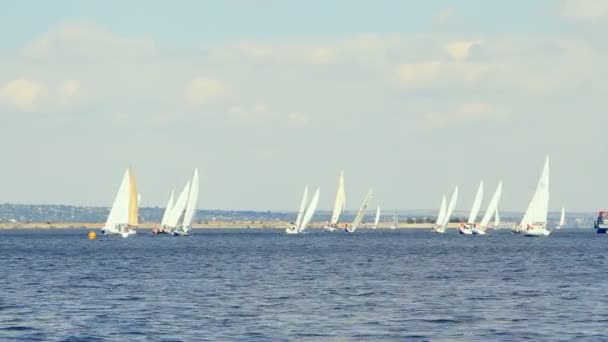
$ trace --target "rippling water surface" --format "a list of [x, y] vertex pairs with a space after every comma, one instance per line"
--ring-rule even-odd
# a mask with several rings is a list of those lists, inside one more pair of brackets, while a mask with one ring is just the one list
[[0, 339], [37, 340], [197, 341], [202, 340], [463, 340], [596, 340], [608, 337], [608, 275], [605, 256], [608, 251], [608, 237], [590, 231], [561, 230], [546, 238], [525, 238], [505, 232], [494, 232], [488, 236], [459, 236], [455, 232], [439, 235], [420, 230], [382, 231], [361, 231], [354, 234], [313, 232], [296, 236], [269, 230], [199, 230], [189, 238], [155, 237], [142, 230], [137, 237], [127, 239], [103, 237], [89, 241], [84, 230], [14, 231], [0, 231]]

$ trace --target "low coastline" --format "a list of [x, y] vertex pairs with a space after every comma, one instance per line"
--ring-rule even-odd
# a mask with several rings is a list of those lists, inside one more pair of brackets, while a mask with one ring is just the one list
[[[290, 222], [284, 221], [211, 221], [204, 223], [199, 223], [193, 224], [193, 229], [284, 229], [290, 226]], [[26, 223], [14, 222], [4, 222], [0, 224], [0, 230], [18, 229], [101, 229], [105, 223], [99, 222], [59, 222], [55, 223], [41, 222], [30, 222]], [[401, 223], [395, 228], [400, 229], [431, 229], [433, 224], [425, 223]], [[137, 229], [151, 229], [159, 226], [158, 222], [143, 222]], [[326, 223], [324, 222], [313, 222], [308, 229], [321, 229]], [[385, 224], [380, 223], [378, 229], [391, 229], [392, 221]], [[459, 223], [451, 223], [447, 228], [456, 229]], [[371, 229], [371, 224], [365, 224], [359, 227], [365, 229]], [[340, 224], [340, 228], [344, 225]]]

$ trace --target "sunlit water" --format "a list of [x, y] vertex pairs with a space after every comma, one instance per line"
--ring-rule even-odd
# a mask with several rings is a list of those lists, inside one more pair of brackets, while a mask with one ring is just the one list
[[359, 231], [354, 234], [313, 232], [297, 236], [269, 230], [200, 230], [188, 238], [155, 237], [142, 230], [137, 237], [128, 239], [104, 237], [89, 241], [85, 230], [21, 231], [0, 231], [0, 339], [39, 340], [193, 341], [206, 340], [481, 340], [598, 340], [608, 335], [608, 275], [605, 255], [608, 251], [608, 236], [595, 234], [592, 230], [561, 230], [546, 238], [527, 238], [504, 232], [493, 232], [488, 236], [459, 236], [454, 231], [439, 235], [420, 230], [380, 231]]

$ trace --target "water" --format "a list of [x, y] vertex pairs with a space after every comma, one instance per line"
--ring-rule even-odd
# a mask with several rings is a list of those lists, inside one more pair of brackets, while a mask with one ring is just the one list
[[128, 341], [271, 340], [434, 340], [457, 341], [522, 340], [596, 340], [605, 338], [608, 315], [606, 257], [608, 237], [591, 231], [560, 230], [547, 238], [527, 238], [496, 231], [488, 236], [460, 236], [452, 232], [442, 235], [416, 230], [380, 231], [359, 231], [355, 234], [315, 232], [303, 235], [291, 236], [268, 230], [213, 231], [201, 230], [189, 238], [155, 237], [142, 231], [137, 237], [127, 239], [102, 237], [90, 242], [84, 230], [0, 231], [0, 340], [105, 340]]

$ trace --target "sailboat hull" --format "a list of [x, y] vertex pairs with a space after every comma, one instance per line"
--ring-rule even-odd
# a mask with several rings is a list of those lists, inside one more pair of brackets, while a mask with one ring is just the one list
[[487, 233], [483, 230], [476, 227], [475, 226], [472, 230], [472, 233], [475, 235], [486, 235]]
[[546, 236], [550, 235], [551, 232], [550, 231], [543, 228], [539, 229], [534, 229], [524, 230], [519, 233], [522, 235], [528, 237], [537, 237]]
[[466, 225], [462, 225], [458, 227], [459, 234], [466, 235], [472, 235], [473, 233], [472, 228]]

